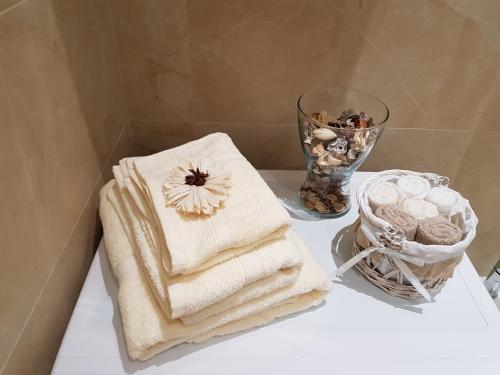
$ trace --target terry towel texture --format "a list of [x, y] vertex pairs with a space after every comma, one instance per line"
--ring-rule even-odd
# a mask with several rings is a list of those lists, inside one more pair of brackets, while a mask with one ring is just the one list
[[[163, 263], [170, 274], [189, 274], [252, 250], [258, 245], [283, 236], [291, 224], [291, 218], [276, 198], [273, 193], [258, 173], [237, 149], [226, 134], [216, 133], [178, 147], [149, 156], [124, 160], [119, 164], [122, 176], [114, 175], [119, 184], [135, 188], [135, 193], [130, 195], [145, 212], [151, 209], [155, 212], [159, 229], [162, 233], [169, 253], [162, 252], [160, 256], [165, 256]], [[163, 189], [163, 185], [169, 172], [183, 160], [195, 158], [212, 158], [230, 171], [232, 188], [223, 209], [218, 209], [215, 215], [193, 218], [180, 214], [172, 207], [167, 207]]]
[[332, 284], [319, 266], [314, 260], [298, 236], [290, 230], [289, 238], [298, 249], [303, 259], [303, 265], [295, 281], [290, 285], [260, 296], [255, 291], [250, 295], [254, 298], [197, 322], [193, 321], [191, 325], [184, 324], [181, 320], [167, 318], [152, 292], [142, 264], [133, 249], [134, 242], [130, 240], [133, 235], [128, 225], [122, 221], [123, 217], [118, 214], [108, 197], [110, 191], [114, 190], [112, 181], [101, 190], [100, 214], [103, 222], [106, 246], [111, 266], [119, 285], [118, 298], [124, 334], [131, 359], [145, 360], [160, 352], [183, 342], [200, 342], [215, 336], [236, 332], [265, 324], [276, 318], [317, 305], [322, 301], [331, 288]]
[[136, 245], [136, 255], [140, 259], [151, 287], [166, 314], [171, 318], [179, 318], [193, 323], [255, 298], [256, 293], [261, 295], [288, 286], [296, 280], [302, 261], [302, 254], [287, 236], [261, 245], [252, 251], [191, 275], [168, 276], [162, 268], [160, 260], [156, 258], [156, 251], [153, 244], [158, 242], [150, 239], [156, 235], [149, 225], [141, 225], [137, 218], [138, 212], [133, 210], [133, 203], [129, 201], [128, 194], [111, 182], [103, 192], [101, 199], [109, 201], [124, 228], [124, 232], [129, 234], [129, 241]]

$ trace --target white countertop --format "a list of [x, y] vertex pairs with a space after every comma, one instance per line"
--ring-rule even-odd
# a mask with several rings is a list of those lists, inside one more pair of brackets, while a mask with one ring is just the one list
[[[85, 374], [263, 374], [271, 373], [302, 374], [309, 372], [316, 374], [473, 374], [500, 374], [500, 314], [466, 255], [454, 274], [433, 303], [412, 303], [386, 294], [368, 282], [353, 269], [347, 271], [341, 279], [334, 278], [334, 270], [345, 261], [335, 252], [345, 253], [352, 242], [351, 234], [344, 230], [357, 218], [357, 205], [353, 200], [353, 207], [347, 215], [339, 219], [317, 220], [308, 217], [294, 218], [294, 227], [336, 285], [324, 304], [318, 308], [278, 320], [263, 327], [240, 333], [212, 339], [202, 344], [184, 344], [173, 348], [145, 362], [133, 362], [128, 358], [122, 333], [116, 298], [116, 284], [110, 269], [102, 242], [95, 257], [64, 337], [52, 373], [56, 375]], [[261, 171], [262, 175], [285, 205], [294, 207], [297, 192], [304, 176], [304, 171]], [[361, 172], [355, 174], [352, 181], [353, 197], [360, 182], [372, 173]]]

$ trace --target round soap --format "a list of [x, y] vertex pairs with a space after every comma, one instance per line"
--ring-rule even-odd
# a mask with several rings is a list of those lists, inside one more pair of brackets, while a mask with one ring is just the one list
[[402, 195], [399, 189], [396, 184], [387, 181], [383, 181], [375, 184], [370, 187], [368, 192], [368, 196], [369, 204], [374, 212], [378, 207], [388, 205], [397, 204], [400, 200]]
[[447, 187], [441, 186], [436, 187], [432, 188], [425, 199], [432, 204], [436, 205], [441, 215], [447, 217], [450, 213], [454, 206], [457, 201], [457, 196], [455, 192]]
[[403, 211], [415, 218], [419, 220], [427, 218], [434, 217], [439, 215], [439, 211], [435, 205], [431, 203], [421, 199], [408, 199], [403, 202], [402, 207]]
[[416, 236], [416, 241], [426, 245], [451, 245], [455, 244], [461, 240], [462, 234], [461, 228], [440, 216], [437, 217], [429, 218], [420, 221]]
[[398, 179], [397, 185], [401, 191], [407, 199], [424, 199], [428, 194], [431, 189], [429, 181], [421, 177], [417, 176], [407, 175], [409, 176], [404, 176]]

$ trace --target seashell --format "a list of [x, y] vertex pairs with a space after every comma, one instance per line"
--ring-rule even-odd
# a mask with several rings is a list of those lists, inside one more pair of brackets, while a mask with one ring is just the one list
[[320, 129], [315, 129], [313, 132], [314, 137], [318, 138], [318, 139], [326, 141], [334, 139], [337, 137], [336, 133], [329, 129], [325, 128], [318, 128]]
[[353, 137], [353, 141], [351, 144], [351, 148], [357, 151], [363, 151], [365, 148], [367, 144], [368, 132], [365, 136], [360, 132], [356, 132]]
[[347, 153], [347, 159], [350, 160], [355, 160], [357, 156], [357, 154], [355, 150], [354, 149], [350, 149]]
[[308, 198], [308, 201], [315, 204], [315, 203], [320, 202], [320, 198], [316, 196], [317, 197]]
[[329, 212], [329, 210], [327, 206], [324, 203], [320, 202], [316, 202], [314, 205], [314, 209], [321, 213], [325, 213]]
[[337, 196], [334, 194], [328, 194], [327, 197], [333, 205], [337, 200], [338, 199]]
[[344, 138], [337, 138], [334, 142], [330, 142], [327, 146], [327, 150], [329, 151], [333, 151], [336, 153], [341, 154], [345, 154], [347, 151], [347, 147], [348, 141]]
[[316, 118], [321, 124], [326, 125], [330, 122], [334, 120], [333, 116], [330, 115], [326, 112], [328, 111], [322, 111], [320, 112], [319, 112]]
[[312, 132], [309, 130], [305, 130], [304, 133], [304, 137], [305, 137], [303, 142], [306, 144], [311, 144], [312, 140], [312, 136], [313, 136]]
[[329, 153], [327, 153], [318, 158], [318, 160], [317, 164], [321, 167], [337, 166], [342, 164], [342, 161], [334, 157]]
[[342, 203], [334, 203], [333, 206], [336, 212], [338, 212], [342, 211], [345, 207], [346, 206]]
[[322, 143], [320, 143], [318, 144], [312, 148], [312, 154], [319, 157], [319, 156], [323, 155], [326, 151]]

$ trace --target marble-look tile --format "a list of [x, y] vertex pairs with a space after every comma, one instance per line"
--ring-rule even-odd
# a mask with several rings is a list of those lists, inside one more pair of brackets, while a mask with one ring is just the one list
[[111, 12], [116, 34], [121, 69], [125, 84], [131, 119], [173, 121], [190, 121], [192, 117], [192, 92], [188, 30], [185, 0], [173, 0], [167, 1], [157, 0], [149, 1], [133, 0], [125, 2], [118, 0], [111, 0]]
[[500, 180], [499, 176], [500, 170], [500, 155], [499, 151], [500, 139], [500, 132], [476, 131], [468, 148], [455, 178], [453, 185], [463, 196], [470, 200], [471, 205], [479, 219], [479, 231], [485, 232], [496, 231], [500, 231], [500, 222], [498, 218], [498, 212], [500, 212]]
[[475, 22], [484, 30], [484, 36], [496, 50], [500, 50], [500, 29], [498, 20], [500, 19], [500, 3], [496, 0], [483, 0], [479, 1], [463, 0], [441, 0], [458, 13], [473, 20]]
[[[201, 0], [188, 0], [188, 11], [192, 60], [195, 121], [273, 123], [295, 123], [295, 101], [301, 92], [312, 88], [337, 84], [363, 89], [375, 94], [389, 105], [393, 127], [405, 128], [474, 129], [480, 108], [491, 84], [491, 78], [499, 68], [500, 56], [485, 40], [479, 26], [438, 2], [368, 2], [292, 1], [254, 2], [245, 0], [208, 2]], [[468, 108], [461, 111], [456, 108]]]
[[124, 87], [121, 82], [112, 25], [107, 1], [97, 0], [51, 0], [61, 40], [64, 45], [64, 49], [69, 72], [74, 85], [85, 122], [101, 167], [102, 167], [122, 128], [128, 119], [127, 105], [125, 99]]
[[10, 10], [9, 8], [11, 8], [16, 5], [26, 0], [0, 0], [0, 16], [2, 12], [6, 12]]
[[476, 237], [467, 250], [467, 253], [478, 273], [482, 276], [487, 276], [492, 268], [500, 258], [500, 231], [492, 231], [486, 232], [480, 231], [476, 233]]
[[202, 137], [213, 132], [224, 132], [228, 134], [244, 156], [257, 168], [264, 169], [305, 169], [305, 164], [300, 146], [298, 131], [295, 126], [281, 125], [258, 125], [223, 123], [173, 123], [151, 122], [132, 122], [133, 138], [141, 154], [149, 154], [177, 146]]
[[51, 369], [68, 322], [89, 268], [94, 254], [94, 234], [98, 225], [97, 207], [98, 195], [98, 189], [96, 189], [83, 212], [67, 245], [50, 276], [25, 328], [21, 334], [16, 346], [4, 369], [3, 375], [16, 375], [49, 374]]
[[394, 129], [388, 128], [384, 132], [369, 157], [362, 166], [360, 170], [377, 171], [388, 169], [405, 169], [426, 172], [432, 172], [453, 178], [472, 136], [473, 131], [467, 131], [415, 129]]
[[[481, 25], [469, 17], [459, 13], [442, 1], [426, 1], [422, 2], [389, 0], [377, 1], [359, 1], [333, 0], [334, 7], [347, 19], [360, 21], [364, 27], [358, 29], [363, 36], [384, 58], [389, 66], [401, 81], [401, 85], [408, 94], [414, 98], [415, 105], [421, 108], [424, 119], [415, 122], [402, 113], [402, 117], [397, 119], [396, 127], [417, 127], [459, 129], [475, 129], [484, 100], [493, 84], [493, 79], [500, 68], [500, 50], [495, 49], [488, 41], [488, 35]], [[384, 76], [378, 78], [384, 80]]]
[[[34, 193], [28, 179], [19, 140], [15, 131], [15, 124], [12, 119], [7, 100], [1, 99], [0, 104], [0, 167], [0, 173], [2, 180], [0, 187], [1, 206], [0, 215], [0, 236], [2, 243], [0, 247], [0, 335], [1, 339], [0, 350], [0, 369], [5, 361], [39, 294], [43, 283], [50, 270], [51, 264], [48, 259], [49, 251], [46, 245], [42, 240], [41, 219], [33, 210], [34, 202]], [[2, 66], [0, 61], [0, 98], [8, 98]]]
[[214, 3], [204, 1], [189, 0], [188, 7], [193, 76], [193, 88], [195, 119], [201, 121], [295, 124], [296, 102], [299, 95], [306, 90], [336, 83], [349, 87], [351, 74], [361, 45], [351, 41], [360, 39], [325, 1], [315, 1], [285, 0], [269, 2], [261, 1], [218, 1]]
[[[63, 2], [43, 0], [27, 2], [0, 17], [0, 53], [3, 59], [10, 100], [30, 185], [34, 192], [34, 211], [44, 218], [40, 226], [44, 234], [43, 245], [50, 249], [49, 259], [57, 259], [77, 216], [93, 188], [107, 156], [121, 127], [116, 123], [125, 117], [125, 111], [115, 97], [120, 97], [110, 86], [118, 81], [104, 75], [115, 75], [111, 58], [104, 56], [113, 52], [109, 43], [103, 41], [111, 31], [110, 24], [106, 27], [106, 7], [100, 6], [100, 2]], [[96, 76], [101, 82], [95, 81]]]
[[26, 326], [20, 337], [15, 349], [6, 366], [3, 375], [12, 374], [20, 375], [25, 374], [45, 374], [49, 373], [58, 350], [68, 322], [86, 276], [96, 248], [102, 236], [102, 229], [98, 215], [98, 200], [100, 188], [109, 180], [111, 168], [119, 159], [131, 155], [130, 125], [126, 123], [104, 167], [104, 172], [97, 182], [94, 190], [91, 195], [78, 220], [65, 248], [57, 262], [53, 270]]
[[500, 132], [500, 107], [498, 104], [500, 101], [500, 73], [500, 71], [493, 80], [492, 78], [492, 85], [484, 102], [479, 115], [479, 121], [477, 127], [478, 130], [487, 130]]

